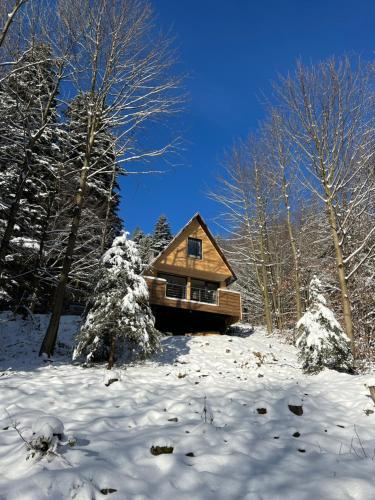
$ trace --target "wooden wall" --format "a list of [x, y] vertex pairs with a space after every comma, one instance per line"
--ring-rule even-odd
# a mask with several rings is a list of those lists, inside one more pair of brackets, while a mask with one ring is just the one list
[[[223, 286], [226, 279], [232, 277], [232, 273], [216, 249], [211, 240], [197, 220], [193, 220], [176, 239], [171, 246], [157, 261], [154, 265], [154, 269], [150, 272], [156, 276], [158, 271], [187, 276], [219, 282]], [[187, 247], [188, 237], [198, 238], [202, 240], [202, 259], [193, 258], [188, 256]]]

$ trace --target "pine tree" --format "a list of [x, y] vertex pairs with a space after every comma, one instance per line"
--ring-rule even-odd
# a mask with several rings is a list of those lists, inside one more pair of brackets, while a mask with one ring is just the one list
[[33, 287], [34, 273], [38, 267], [41, 241], [46, 219], [48, 215], [51, 191], [54, 184], [59, 151], [57, 117], [55, 98], [57, 92], [56, 67], [53, 61], [50, 47], [42, 44], [35, 44], [29, 48], [17, 63], [18, 71], [6, 78], [0, 88], [0, 164], [2, 175], [0, 186], [2, 194], [0, 208], [0, 265], [1, 269], [0, 290], [2, 306], [25, 303]]
[[143, 269], [147, 267], [151, 260], [153, 256], [153, 248], [152, 250], [153, 242], [153, 237], [144, 233], [141, 228], [137, 227], [134, 231], [132, 236], [132, 240], [136, 244], [140, 258], [141, 258], [142, 266]]
[[[99, 120], [96, 127], [95, 141], [91, 153], [92, 171], [87, 183], [86, 200], [82, 215], [84, 219], [84, 212], [95, 212], [101, 221], [100, 231], [101, 235], [99, 248], [102, 253], [108, 249], [115, 236], [117, 236], [122, 224], [117, 214], [119, 201], [117, 178], [120, 169], [116, 163], [115, 140], [101, 120]], [[70, 105], [67, 115], [69, 120], [68, 132], [70, 141], [70, 163], [74, 181], [78, 185], [80, 169], [86, 146], [86, 136], [90, 102], [89, 95], [80, 93]]]
[[142, 229], [138, 226], [134, 229], [134, 230], [132, 234], [131, 239], [136, 245], [138, 245], [142, 239], [146, 236]]
[[[92, 149], [92, 171], [86, 188], [85, 203], [80, 216], [80, 220], [69, 279], [66, 298], [66, 302], [75, 302], [83, 305], [94, 287], [94, 276], [99, 264], [101, 255], [108, 249], [115, 236], [120, 233], [122, 225], [118, 213], [119, 199], [117, 179], [119, 169], [113, 149], [113, 137], [99, 123], [95, 143]], [[85, 148], [85, 138], [87, 123], [87, 96], [81, 93], [70, 104], [66, 113], [65, 132], [63, 145], [65, 161], [63, 175], [59, 182], [59, 191], [58, 195], [59, 205], [53, 215], [53, 220], [46, 248], [50, 275], [57, 277], [63, 264], [63, 256], [72, 217], [74, 213], [74, 195], [78, 189], [80, 171]]]
[[165, 215], [161, 215], [158, 220], [156, 224], [154, 229], [152, 245], [152, 249], [156, 255], [163, 251], [168, 245], [173, 238], [172, 231], [171, 233], [170, 225]]
[[333, 312], [327, 307], [325, 298], [322, 293], [322, 284], [318, 278], [314, 276], [310, 283], [309, 289], [310, 305], [305, 313], [297, 323], [296, 328], [299, 335], [296, 344], [299, 350], [299, 357], [305, 371], [311, 373], [315, 373], [321, 371], [324, 367], [341, 371], [352, 371], [353, 367], [353, 357], [351, 351], [350, 340], [344, 332], [341, 326], [336, 319]]
[[134, 242], [127, 240], [125, 232], [121, 236], [116, 237], [110, 249], [103, 255], [101, 267], [96, 277], [97, 283], [92, 300], [92, 305], [85, 322], [77, 336], [77, 344], [73, 355], [74, 359], [84, 356], [88, 362], [108, 361], [108, 369], [112, 368], [116, 358], [125, 360], [131, 357], [145, 357], [156, 351], [159, 347], [159, 335], [154, 326], [154, 318], [148, 303], [148, 289], [145, 281], [141, 275], [141, 261]]

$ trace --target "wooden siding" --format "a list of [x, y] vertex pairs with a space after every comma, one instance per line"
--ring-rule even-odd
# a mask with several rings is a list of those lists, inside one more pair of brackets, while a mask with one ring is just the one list
[[232, 317], [235, 321], [241, 319], [241, 298], [240, 293], [223, 289], [217, 289], [217, 304], [211, 304], [199, 302], [195, 302], [190, 300], [174, 299], [166, 297], [166, 281], [162, 279], [157, 279], [145, 276], [146, 281], [150, 292], [150, 304], [198, 311], [220, 314]]
[[[223, 284], [225, 280], [231, 278], [233, 274], [226, 264], [208, 236], [206, 232], [197, 220], [193, 219], [191, 223], [185, 228], [179, 236], [161, 256], [157, 260], [148, 274], [156, 276], [158, 272], [163, 272], [175, 274], [214, 281]], [[197, 238], [202, 240], [202, 259], [193, 258], [188, 256], [188, 251], [187, 247], [188, 237]]]

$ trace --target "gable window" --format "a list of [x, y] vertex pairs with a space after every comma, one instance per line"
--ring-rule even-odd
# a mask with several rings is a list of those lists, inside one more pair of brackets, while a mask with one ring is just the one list
[[202, 259], [202, 240], [188, 237], [188, 256], [191, 257], [198, 259]]

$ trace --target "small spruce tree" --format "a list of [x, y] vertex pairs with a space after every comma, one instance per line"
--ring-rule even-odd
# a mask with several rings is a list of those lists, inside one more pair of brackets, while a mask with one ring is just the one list
[[152, 245], [152, 249], [156, 255], [163, 251], [168, 245], [173, 238], [169, 223], [165, 215], [161, 215], [158, 220], [156, 224], [154, 229]]
[[159, 334], [154, 327], [154, 318], [148, 303], [148, 290], [145, 280], [140, 276], [141, 262], [135, 243], [127, 239], [126, 232], [115, 239], [110, 249], [104, 254], [98, 275], [91, 308], [83, 325], [76, 338], [76, 347], [73, 354], [73, 359], [85, 356], [88, 362], [108, 361], [108, 369], [112, 368], [116, 358], [128, 359], [138, 357], [146, 357], [156, 351], [159, 347]]
[[142, 229], [138, 226], [134, 229], [134, 230], [131, 236], [131, 240], [138, 245], [141, 240], [145, 237], [145, 234]]
[[333, 312], [327, 307], [325, 298], [322, 293], [322, 284], [318, 278], [314, 276], [310, 283], [309, 289], [310, 305], [305, 313], [297, 323], [296, 328], [299, 336], [296, 343], [299, 350], [299, 358], [305, 371], [309, 373], [316, 373], [322, 370], [324, 367], [341, 371], [347, 371], [349, 372], [353, 370], [353, 357], [351, 351], [350, 340], [344, 332], [341, 326], [335, 317]]
[[153, 237], [144, 233], [141, 228], [137, 227], [134, 231], [131, 240], [136, 244], [140, 258], [141, 258], [142, 266], [143, 269], [146, 268], [152, 259], [153, 253], [152, 247], [153, 243]]

